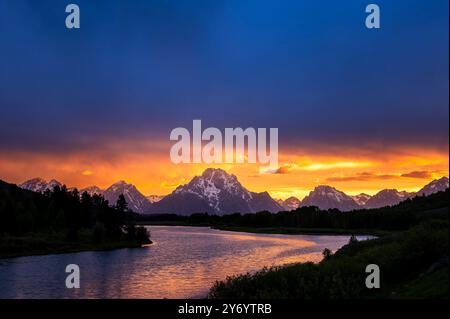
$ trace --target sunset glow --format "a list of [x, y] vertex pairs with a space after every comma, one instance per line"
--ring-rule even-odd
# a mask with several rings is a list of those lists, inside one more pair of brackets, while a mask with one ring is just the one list
[[236, 175], [241, 183], [250, 190], [259, 192], [267, 191], [275, 198], [284, 198], [295, 196], [301, 199], [309, 193], [315, 186], [324, 184], [330, 185], [351, 195], [362, 193], [373, 194], [384, 188], [395, 188], [399, 190], [416, 191], [431, 180], [448, 175], [448, 153], [429, 150], [422, 153], [418, 150], [405, 151], [401, 154], [383, 155], [374, 154], [352, 158], [348, 154], [327, 156], [322, 153], [305, 155], [292, 154], [280, 152], [280, 169], [272, 174], [260, 174], [258, 164], [224, 164], [218, 165], [196, 164], [172, 164], [168, 156], [169, 144], [165, 153], [162, 146], [160, 153], [142, 150], [125, 154], [115, 153], [110, 154], [111, 148], [94, 152], [67, 154], [16, 153], [4, 154], [0, 159], [0, 175], [11, 182], [19, 183], [38, 176], [48, 180], [55, 178], [68, 186], [80, 188], [95, 185], [105, 188], [120, 180], [124, 180], [135, 185], [144, 195], [167, 195], [178, 186], [187, 183], [193, 176], [200, 175], [207, 167], [217, 167]]

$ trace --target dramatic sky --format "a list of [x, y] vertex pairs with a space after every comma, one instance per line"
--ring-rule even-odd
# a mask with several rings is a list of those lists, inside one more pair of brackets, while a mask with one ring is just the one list
[[372, 193], [387, 187], [415, 191], [433, 178], [448, 175], [449, 132], [448, 61], [448, 0], [415, 0], [375, 1], [381, 7], [381, 30], [365, 29], [365, 7], [371, 1], [297, 0], [133, 0], [76, 0], [81, 10], [81, 30], [68, 30], [65, 26], [65, 7], [71, 1], [53, 0], [0, 0], [0, 179], [16, 183], [38, 176], [47, 179], [55, 178], [71, 186], [83, 187], [95, 184], [103, 188], [120, 179], [133, 183], [145, 194], [166, 194], [202, 171], [207, 165], [191, 164], [173, 165], [169, 157], [169, 132], [176, 127], [192, 127], [192, 119], [201, 119], [205, 127], [279, 127], [280, 168], [276, 174], [259, 174], [258, 165], [218, 165], [237, 175], [244, 186], [255, 191], [269, 190], [274, 197], [303, 196], [317, 184], [328, 184], [351, 194], [362, 192]]

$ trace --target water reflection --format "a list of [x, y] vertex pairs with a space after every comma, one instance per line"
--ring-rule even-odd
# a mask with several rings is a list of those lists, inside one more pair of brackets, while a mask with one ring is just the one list
[[[197, 227], [151, 226], [150, 230], [154, 244], [148, 247], [133, 249], [124, 249], [102, 252], [86, 252], [70, 254], [25, 257], [0, 261], [0, 298], [193, 298], [204, 297], [214, 282], [231, 275], [255, 271], [267, 266], [309, 261], [318, 262], [322, 257], [321, 253], [325, 247], [334, 251], [348, 242], [349, 236], [286, 235], [264, 234], [253, 234], [223, 231]], [[81, 289], [65, 289], [65, 266], [72, 263], [79, 264], [81, 272]]]

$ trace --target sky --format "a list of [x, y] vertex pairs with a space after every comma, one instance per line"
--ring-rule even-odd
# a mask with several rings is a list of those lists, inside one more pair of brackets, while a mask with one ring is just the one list
[[77, 0], [81, 13], [81, 28], [69, 30], [65, 26], [67, 0], [0, 0], [0, 179], [16, 183], [35, 177], [56, 178], [69, 186], [84, 187], [94, 184], [104, 188], [120, 179], [132, 183], [145, 194], [166, 194], [212, 165], [200, 164], [173, 164], [169, 159], [171, 129], [178, 127], [191, 128], [193, 119], [201, 119], [204, 127], [279, 128], [279, 169], [273, 174], [260, 174], [257, 164], [228, 164], [214, 165], [237, 175], [242, 184], [252, 191], [268, 191], [275, 197], [304, 196], [317, 185], [327, 184], [351, 194], [363, 192], [372, 194], [383, 188], [415, 191], [431, 180], [448, 174], [449, 160], [448, 0], [376, 1], [381, 10], [381, 29], [369, 29], [365, 27], [367, 1], [297, 0], [133, 0]]

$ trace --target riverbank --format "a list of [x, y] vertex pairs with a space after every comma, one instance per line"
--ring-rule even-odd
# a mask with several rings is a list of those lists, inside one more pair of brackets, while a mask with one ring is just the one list
[[254, 227], [232, 226], [211, 226], [211, 228], [221, 230], [227, 231], [242, 232], [252, 233], [275, 234], [298, 235], [364, 235], [378, 236], [377, 237], [388, 235], [393, 233], [388, 231], [378, 230], [356, 229], [344, 229], [322, 228], [306, 228], [284, 227], [266, 227], [258, 228]]
[[[56, 254], [73, 253], [87, 251], [103, 251], [126, 248], [138, 248], [142, 247], [142, 244], [135, 241], [121, 240], [115, 241], [93, 242], [91, 239], [91, 235], [86, 233], [81, 234], [78, 241], [67, 241], [63, 234], [58, 233], [56, 234], [35, 234], [24, 236], [0, 236], [0, 259], [13, 258], [26, 256], [45, 255]], [[151, 244], [151, 241], [146, 244]]]
[[[341, 248], [334, 254], [324, 253], [324, 258], [319, 264], [307, 263], [264, 269], [258, 272], [229, 277], [223, 281], [216, 282], [209, 294], [209, 298], [230, 299], [327, 299], [418, 298], [428, 298], [432, 299], [449, 298], [449, 259], [448, 255], [449, 243], [449, 235], [448, 220], [429, 220], [405, 231], [366, 241], [355, 241]], [[367, 289], [364, 283], [367, 276], [365, 270], [367, 265], [374, 263], [379, 267], [381, 274], [381, 283], [379, 289]]]
[[[214, 230], [208, 227], [180, 227], [158, 226], [149, 228], [154, 243], [147, 249], [119, 249], [109, 252], [92, 252], [78, 254], [15, 258], [12, 262], [0, 261], [0, 298], [43, 298], [70, 299], [74, 298], [141, 299], [145, 298], [190, 299], [204, 298], [216, 280], [223, 280], [232, 275], [255, 271], [266, 266], [279, 266], [295, 262], [311, 261], [316, 262], [321, 259], [321, 252], [326, 248], [335, 251], [349, 242], [349, 236], [324, 236], [282, 235], [270, 236], [263, 234], [247, 234]], [[70, 263], [79, 264], [85, 289], [66, 289], [63, 279], [65, 266]]]
[[304, 235], [367, 235], [380, 237], [393, 233], [392, 231], [365, 229], [347, 229], [325, 228], [310, 228], [288, 227], [257, 227], [235, 226], [226, 226], [203, 223], [189, 223], [177, 221], [154, 221], [150, 222], [139, 222], [138, 225], [143, 226], [180, 226], [203, 227], [207, 227], [218, 230], [240, 232], [264, 234]]

